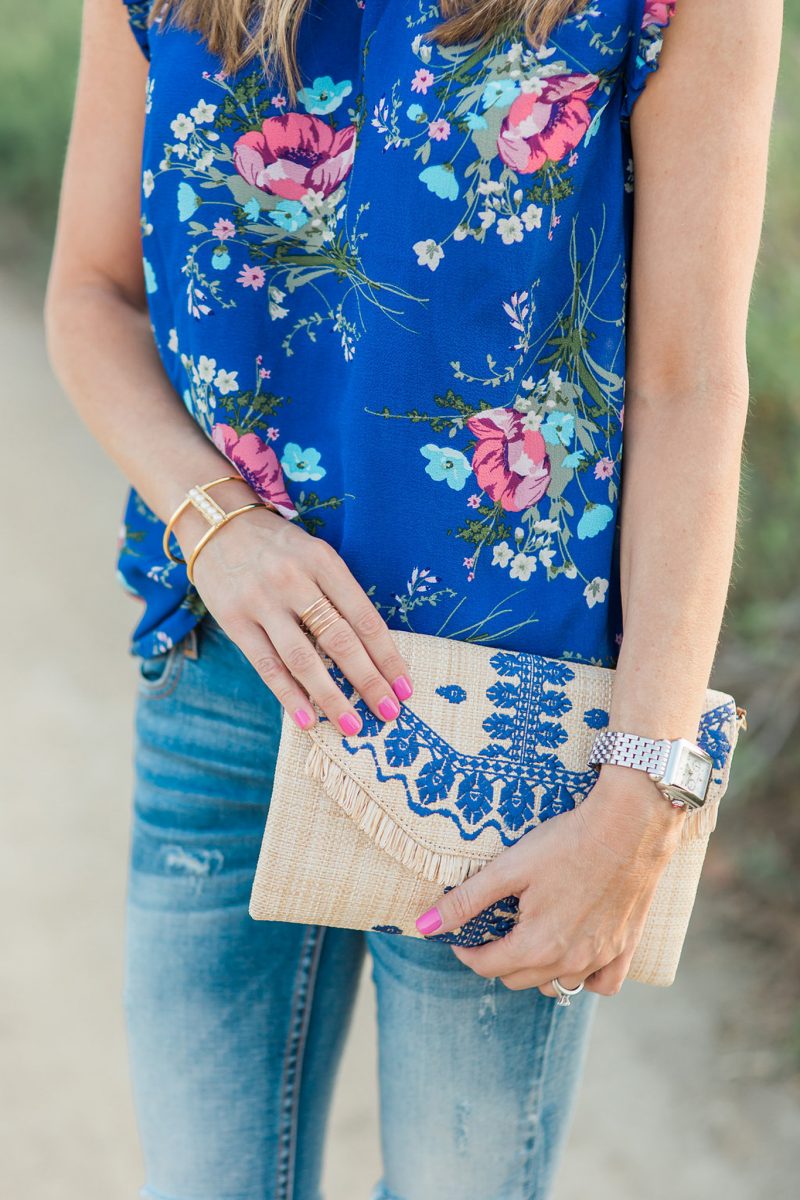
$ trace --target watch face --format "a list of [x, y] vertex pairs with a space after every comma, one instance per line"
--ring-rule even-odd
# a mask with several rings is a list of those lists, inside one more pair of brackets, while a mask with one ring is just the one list
[[684, 771], [682, 785], [685, 789], [696, 795], [704, 797], [710, 780], [711, 764], [708, 759], [690, 751], [686, 756], [684, 763]]
[[711, 776], [712, 764], [711, 758], [692, 743], [680, 738], [673, 745], [663, 783], [676, 787], [697, 798], [702, 802], [705, 798]]

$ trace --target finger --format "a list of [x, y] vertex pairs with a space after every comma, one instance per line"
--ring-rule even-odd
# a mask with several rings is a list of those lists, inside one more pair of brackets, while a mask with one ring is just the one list
[[298, 684], [286, 667], [271, 640], [262, 627], [252, 622], [244, 634], [237, 636], [237, 644], [263, 681], [301, 729], [309, 728], [316, 722], [316, 714], [308, 695]]
[[408, 699], [413, 691], [409, 665], [400, 652], [384, 619], [366, 592], [355, 578], [344, 561], [327, 543], [322, 543], [331, 553], [323, 551], [322, 560], [317, 566], [315, 578], [323, 592], [345, 617], [365, 648], [378, 671], [389, 683], [396, 697], [401, 701]]
[[341, 616], [325, 629], [316, 640], [317, 644], [337, 665], [375, 715], [384, 721], [394, 720], [399, 714], [401, 705], [390, 683], [378, 669], [348, 620]]
[[605, 966], [591, 973], [587, 978], [585, 984], [587, 990], [609, 996], [618, 994], [626, 978], [632, 956], [632, 952], [626, 952], [615, 959]]
[[514, 856], [512, 847], [459, 885], [446, 892], [435, 905], [420, 916], [415, 923], [418, 931], [424, 935], [448, 933], [458, 928], [496, 901], [513, 894], [519, 881], [514, 870]]
[[357, 735], [363, 726], [361, 717], [336, 684], [315, 646], [290, 614], [286, 612], [275, 615], [270, 621], [269, 635], [277, 652], [293, 678], [300, 684], [328, 718], [333, 723], [346, 735]]

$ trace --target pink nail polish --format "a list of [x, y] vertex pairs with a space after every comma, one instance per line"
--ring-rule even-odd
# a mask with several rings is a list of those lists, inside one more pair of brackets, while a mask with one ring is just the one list
[[311, 715], [304, 709], [297, 709], [293, 715], [298, 726], [302, 729], [307, 728], [312, 722]]
[[393, 681], [392, 686], [395, 693], [401, 701], [408, 699], [412, 695], [413, 689], [410, 681], [406, 675], [400, 675]]
[[398, 714], [400, 710], [400, 706], [393, 697], [385, 696], [378, 705], [378, 710], [381, 716], [386, 720], [394, 719]]
[[435, 932], [442, 924], [442, 920], [439, 912], [436, 907], [432, 907], [419, 917], [416, 921], [417, 930], [422, 934], [427, 936]]
[[345, 734], [352, 735], [357, 733], [361, 727], [361, 723], [359, 719], [355, 714], [345, 713], [340, 716], [338, 720], [339, 726]]

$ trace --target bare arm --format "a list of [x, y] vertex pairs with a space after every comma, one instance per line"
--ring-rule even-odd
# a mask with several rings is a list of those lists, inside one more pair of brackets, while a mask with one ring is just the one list
[[[130, 33], [124, 6], [117, 0], [85, 0], [77, 91], [61, 191], [57, 231], [45, 303], [48, 353], [55, 372], [88, 428], [157, 515], [166, 522], [191, 485], [237, 473], [187, 412], [165, 373], [153, 340], [146, 303], [139, 223], [144, 98], [147, 64]], [[392, 683], [409, 672], [381, 615], [332, 547], [264, 507], [244, 514], [216, 534], [198, 558], [195, 577], [202, 599], [291, 714], [303, 709], [314, 720], [310, 695], [334, 722], [349, 713], [360, 727], [360, 718], [325, 669], [320, 657], [296, 622], [296, 614], [324, 593], [345, 616], [318, 639], [380, 719], [379, 703], [393, 694]], [[175, 529], [186, 557], [207, 527], [202, 516], [189, 509]], [[215, 496], [228, 510], [258, 499], [243, 480], [215, 489]]]
[[[723, 616], [734, 551], [742, 441], [749, 394], [745, 339], [747, 313], [763, 214], [768, 142], [778, 63], [782, 10], [781, 0], [728, 0], [723, 21], [716, 0], [684, 0], [667, 33], [660, 66], [634, 107], [631, 127], [637, 168], [621, 521], [624, 630], [609, 727], [648, 736], [695, 739]], [[657, 882], [677, 843], [686, 813], [669, 805], [647, 775], [608, 765], [584, 803], [541, 826], [439, 902], [440, 933], [451, 930], [501, 896], [519, 895], [521, 920], [508, 936], [490, 945], [454, 953], [481, 975], [498, 976], [511, 988], [535, 987], [552, 996], [551, 979], [611, 995], [619, 989], [633, 957]]]

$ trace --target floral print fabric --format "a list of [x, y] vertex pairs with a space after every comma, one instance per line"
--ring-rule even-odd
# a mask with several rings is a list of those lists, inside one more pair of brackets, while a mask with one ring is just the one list
[[[500, 26], [489, 43], [441, 47], [424, 36], [441, 19], [437, 4], [396, 0], [312, 0], [299, 29], [298, 54], [303, 84], [293, 109], [278, 81], [268, 84], [256, 59], [231, 77], [195, 35], [169, 21], [146, 28], [149, 0], [127, 3], [132, 31], [147, 59], [141, 214], [143, 265], [153, 334], [165, 371], [192, 417], [252, 488], [286, 517], [337, 548], [390, 626], [611, 666], [621, 638], [617, 532], [624, 417], [626, 292], [629, 269], [633, 175], [628, 117], [657, 59], [674, 4], [653, 0], [606, 0], [564, 20], [541, 49], [530, 48], [518, 27]], [[130, 488], [118, 548], [118, 578], [143, 605], [130, 650], [143, 656], [167, 650], [205, 611], [184, 570], [162, 555], [163, 523]]]

